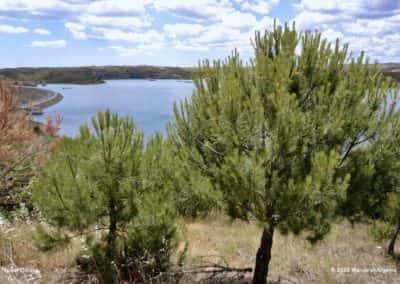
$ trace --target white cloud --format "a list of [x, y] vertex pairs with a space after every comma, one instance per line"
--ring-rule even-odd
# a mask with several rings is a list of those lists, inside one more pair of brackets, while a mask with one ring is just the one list
[[[23, 25], [29, 27], [29, 21], [34, 20], [32, 32], [41, 35], [48, 35], [50, 31], [40, 28], [35, 28], [37, 21], [50, 19], [62, 22], [75, 39], [98, 39], [110, 42], [107, 50], [112, 50], [122, 56], [132, 56], [138, 54], [155, 54], [164, 48], [196, 52], [219, 51], [227, 52], [235, 47], [246, 52], [251, 50], [250, 40], [254, 35], [255, 30], [272, 29], [274, 20], [270, 10], [283, 1], [277, 0], [0, 0], [0, 17], [8, 23], [12, 21], [18, 22], [27, 21]], [[400, 0], [297, 0], [293, 6], [296, 13], [292, 20], [296, 20], [297, 29], [319, 29], [330, 41], [339, 38], [350, 43], [350, 49], [357, 51], [365, 48], [373, 58], [398, 58], [400, 53], [400, 10]], [[28, 28], [4, 24], [0, 26], [0, 33], [16, 34], [29, 32]], [[64, 40], [31, 42], [33, 47], [62, 47], [67, 44]]]
[[293, 20], [294, 22], [295, 20], [296, 26], [300, 29], [320, 29], [323, 25], [330, 24], [334, 24], [342, 22], [348, 18], [348, 16], [344, 14], [337, 14], [339, 15], [333, 14], [334, 15], [311, 11], [306, 11], [299, 12]]
[[367, 1], [363, 0], [348, 0], [344, 1], [340, 0], [327, 0], [323, 1], [317, 0], [302, 0], [298, 3], [293, 5], [298, 12], [298, 13], [294, 19], [300, 28], [321, 28], [322, 25], [337, 25], [341, 24], [348, 31], [352, 30], [356, 33], [360, 32], [365, 33], [369, 28], [373, 32], [379, 33], [384, 27], [388, 17], [394, 16], [400, 14], [400, 1], [388, 0], [371, 0]]
[[145, 13], [145, 5], [150, 3], [150, 1], [142, 0], [134, 0], [136, 1], [128, 0], [102, 0], [98, 1], [92, 1], [87, 5], [86, 9], [88, 13], [99, 15], [127, 15], [125, 14], [134, 15], [139, 15]]
[[319, 0], [302, 0], [293, 6], [300, 11], [312, 11], [321, 13], [325, 13], [333, 15], [337, 15], [342, 14], [351, 15], [357, 18], [374, 18], [385, 17], [395, 15], [400, 13], [400, 1], [394, 0], [345, 0], [347, 1], [339, 0], [327, 0], [323, 1]]
[[25, 13], [29, 15], [37, 16], [40, 15], [44, 15], [53, 12], [69, 12], [78, 11], [83, 7], [82, 3], [72, 3], [67, 1], [57, 0], [42, 0], [38, 1], [26, 0], [2, 0], [0, 3], [0, 12], [17, 13]]
[[89, 36], [93, 38], [109, 40], [110, 41], [126, 41], [135, 43], [146, 44], [156, 44], [163, 41], [164, 37], [161, 33], [155, 30], [150, 30], [143, 32], [127, 32], [120, 29], [106, 28], [96, 28], [91, 28], [91, 33]]
[[400, 31], [400, 21], [397, 21], [397, 17], [387, 17], [389, 18], [373, 19], [358, 19], [354, 21], [348, 22], [343, 23], [342, 25], [346, 32], [348, 33], [360, 35], [368, 35], [389, 34], [395, 31]]
[[[153, 19], [146, 14], [146, 8], [153, 2], [149, 0], [98, 0], [94, 1], [88, 0], [0, 0], [0, 15], [6, 15], [15, 19], [31, 19], [32, 17], [36, 19], [55, 19], [64, 21], [64, 25], [72, 34], [74, 38], [81, 39], [86, 39], [95, 35], [90, 34], [91, 30], [96, 30], [96, 32], [102, 28], [114, 28], [132, 30], [143, 28], [150, 27]], [[4, 27], [5, 32], [22, 32], [25, 30], [19, 29], [12, 29]], [[38, 34], [45, 34], [44, 30], [38, 30], [33, 31]], [[111, 37], [108, 35], [103, 38]]]
[[240, 4], [242, 9], [245, 10], [251, 11], [258, 14], [267, 14], [270, 12], [271, 8], [279, 4], [280, 0], [254, 0], [250, 1], [246, 0], [236, 0], [236, 2]]
[[128, 57], [135, 56], [140, 54], [149, 55], [154, 55], [161, 50], [162, 46], [163, 45], [157, 44], [140, 44], [134, 47], [114, 46], [109, 46], [108, 48], [113, 50], [117, 52], [120, 56]]
[[377, 59], [385, 61], [399, 59], [399, 55], [400, 50], [398, 37], [400, 39], [400, 1], [388, 0], [327, 0], [323, 1], [317, 0], [300, 0], [299, 3], [293, 5], [298, 13], [294, 19], [300, 29], [307, 28], [318, 29], [322, 31], [323, 36], [332, 41], [339, 37], [343, 43], [345, 42], [349, 43], [349, 47], [355, 57], [362, 51], [366, 51], [367, 55], [373, 59]]
[[83, 15], [79, 18], [79, 22], [84, 25], [91, 26], [99, 26], [114, 27], [132, 29], [136, 28], [149, 27], [152, 23], [152, 19], [148, 17], [123, 16], [100, 16], [88, 14]]
[[87, 37], [86, 30], [86, 26], [83, 25], [78, 23], [67, 22], [66, 24], [65, 22], [65, 27], [71, 32], [74, 38], [81, 39], [86, 39]]
[[323, 37], [332, 42], [336, 41], [337, 39], [342, 40], [344, 38], [344, 34], [342, 32], [334, 30], [330, 28], [321, 32]]
[[[280, 0], [255, 0], [251, 1], [229, 0], [184, 0], [134, 0], [99, 0], [95, 1], [83, 0], [44, 0], [40, 1], [16, 0], [0, 0], [0, 14], [6, 10], [11, 13], [22, 13], [26, 16], [54, 17], [59, 16], [64, 22], [65, 28], [70, 31], [73, 37], [77, 39], [85, 39], [92, 38], [115, 42], [129, 42], [138, 45], [134, 47], [125, 47], [121, 45], [113, 45], [113, 50], [125, 55], [144, 51], [145, 46], [148, 50], [150, 45], [171, 47], [180, 50], [203, 51], [218, 48], [231, 49], [235, 47], [251, 47], [250, 40], [255, 29], [263, 29], [266, 25], [270, 26], [271, 17], [257, 18]], [[166, 23], [160, 28], [152, 27], [155, 15], [150, 16], [151, 12], [165, 13], [187, 19], [172, 23]], [[234, 5], [235, 1], [239, 3], [241, 10], [236, 10]]]
[[193, 42], [201, 44], [218, 45], [224, 45], [240, 37], [240, 31], [237, 29], [232, 29], [225, 27], [221, 25], [217, 25], [208, 28], [207, 31], [196, 37], [192, 39]]
[[244, 13], [237, 11], [233, 11], [235, 12], [230, 13], [223, 17], [222, 21], [222, 25], [227, 26], [225, 27], [240, 28], [249, 28], [254, 26], [257, 25], [257, 20], [255, 16], [253, 14], [249, 13]]
[[180, 41], [176, 41], [173, 43], [173, 47], [178, 50], [185, 51], [193, 51], [197, 52], [208, 51], [211, 49], [206, 45], [203, 45], [191, 43], [190, 44], [186, 42], [187, 43]]
[[152, 1], [146, 0], [99, 0], [95, 1], [85, 0], [78, 0], [76, 1], [66, 0], [0, 0], [0, 12], [26, 13], [32, 15], [51, 16], [51, 14], [58, 13], [64, 15], [68, 14], [70, 16], [76, 13], [86, 13], [100, 15], [133, 14], [137, 15], [145, 12], [145, 6]]
[[163, 29], [166, 35], [167, 36], [173, 38], [190, 37], [199, 35], [201, 33], [207, 29], [203, 26], [199, 24], [189, 24], [179, 23], [177, 24], [167, 24], [163, 26]]
[[51, 33], [49, 30], [40, 28], [35, 28], [33, 32], [36, 34], [43, 35], [50, 35]]
[[33, 41], [31, 44], [32, 47], [41, 48], [61, 48], [66, 47], [67, 44], [65, 40], [55, 40], [53, 41]]
[[339, 9], [339, 8], [347, 10], [352, 9], [350, 10], [354, 10], [358, 5], [359, 0], [350, 0], [346, 1], [336, 0], [329, 0], [325, 1], [315, 0], [302, 0], [298, 3], [293, 5], [298, 9], [301, 10], [320, 11], [331, 12]]
[[257, 23], [254, 28], [254, 30], [272, 30], [274, 26], [274, 21], [276, 21], [276, 24], [279, 25], [282, 23], [278, 20], [280, 19], [275, 19], [271, 17], [267, 16], [265, 16], [259, 21]]
[[221, 19], [227, 14], [233, 11], [232, 3], [228, 0], [221, 0], [217, 1], [213, 0], [201, 0], [203, 1], [195, 0], [154, 0], [153, 4], [156, 10], [161, 11], [167, 11], [174, 14], [179, 16], [196, 20], [217, 19]]
[[27, 28], [23, 27], [18, 27], [7, 25], [0, 25], [0, 33], [17, 34], [27, 33], [29, 30]]
[[229, 52], [236, 47], [241, 52], [248, 52], [252, 49], [251, 40], [254, 36], [254, 32], [257, 30], [271, 29], [274, 23], [274, 19], [270, 17], [266, 16], [259, 20], [250, 13], [234, 12], [225, 16], [225, 18], [218, 21], [214, 21], [210, 24], [202, 24], [198, 23], [192, 24], [170, 24], [164, 25], [163, 29], [166, 36], [173, 39], [172, 47], [178, 50], [204, 52], [202, 51], [219, 50], [225, 52]]

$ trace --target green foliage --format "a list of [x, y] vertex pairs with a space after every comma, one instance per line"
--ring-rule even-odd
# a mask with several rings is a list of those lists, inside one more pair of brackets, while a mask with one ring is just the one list
[[196, 171], [194, 171], [186, 160], [181, 159], [177, 153], [179, 150], [168, 140], [164, 141], [161, 135], [155, 133], [151, 138], [147, 146], [148, 151], [152, 156], [146, 156], [148, 166], [150, 170], [148, 178], [152, 185], [158, 188], [163, 188], [170, 193], [172, 193], [178, 214], [187, 217], [192, 217], [203, 216], [207, 214], [212, 210], [219, 208], [220, 194], [212, 190], [212, 186], [209, 180]]
[[22, 81], [33, 84], [44, 83], [61, 83], [88, 84], [101, 83], [105, 80], [116, 79], [147, 79], [151, 78], [158, 79], [190, 79], [192, 68], [168, 67], [146, 66], [92, 66], [90, 67], [62, 67], [16, 68], [12, 68], [0, 69], [0, 75], [13, 80]]
[[317, 32], [298, 33], [294, 27], [276, 26], [272, 32], [256, 33], [254, 43], [254, 58], [246, 66], [235, 51], [224, 61], [204, 62], [199, 66], [195, 82], [196, 90], [191, 99], [174, 108], [175, 120], [169, 129], [170, 136], [179, 150], [179, 156], [210, 182], [214, 190], [221, 192], [228, 213], [233, 217], [247, 220], [253, 217], [268, 228], [264, 233], [271, 235], [275, 227], [286, 233], [307, 231], [311, 242], [320, 239], [328, 232], [339, 202], [344, 202], [351, 172], [346, 166], [351, 154], [375, 137], [379, 137], [394, 112], [394, 103], [390, 104], [390, 91], [395, 87], [391, 80], [383, 77], [377, 66], [371, 66], [362, 53], [358, 58], [349, 60], [348, 45], [341, 46], [338, 40], [333, 46]]
[[394, 115], [390, 117], [380, 131], [380, 135], [375, 137], [369, 141], [368, 145], [359, 149], [351, 155], [349, 162], [346, 166], [351, 173], [352, 178], [349, 185], [347, 199], [341, 204], [339, 213], [353, 220], [358, 220], [366, 217], [371, 219], [378, 220], [371, 228], [371, 235], [377, 240], [392, 238], [394, 244], [400, 229], [400, 164], [399, 160], [400, 154], [398, 145], [400, 141], [400, 113], [397, 111]]
[[[177, 212], [170, 206], [173, 200], [166, 200], [167, 196], [162, 196], [158, 194], [149, 194], [140, 204], [138, 209], [139, 215], [128, 227], [128, 239], [124, 247], [123, 259], [127, 263], [131, 262], [135, 264], [135, 271], [140, 271], [146, 275], [153, 275], [162, 271], [166, 271], [169, 267], [171, 254], [176, 250], [178, 245], [176, 237], [180, 227], [176, 219]], [[152, 204], [158, 204], [157, 208]]]
[[35, 230], [33, 234], [33, 238], [34, 244], [40, 251], [44, 251], [45, 252], [50, 251], [64, 247], [68, 246], [70, 241], [70, 238], [65, 234], [59, 231], [53, 231], [51, 232], [43, 227], [42, 225], [38, 225]]
[[393, 225], [389, 223], [385, 222], [374, 222], [370, 227], [368, 232], [372, 237], [375, 241], [380, 241], [389, 239], [392, 236], [393, 232]]
[[[56, 151], [40, 176], [32, 185], [33, 199], [47, 223], [58, 229], [54, 235], [39, 228], [36, 239], [44, 244], [38, 246], [47, 250], [56, 247], [59, 240], [63, 243], [74, 236], [85, 236], [91, 252], [93, 265], [100, 273], [104, 283], [111, 283], [121, 278], [126, 279], [146, 273], [154, 273], [165, 270], [168, 266], [170, 256], [176, 247], [179, 226], [173, 196], [163, 184], [159, 176], [160, 171], [165, 167], [160, 157], [162, 149], [162, 137], [158, 135], [150, 138], [145, 148], [143, 144], [143, 133], [137, 129], [129, 118], [121, 118], [107, 111], [98, 113], [92, 120], [93, 134], [86, 125], [81, 127], [79, 135], [74, 139], [60, 138]], [[146, 267], [138, 267], [138, 261]]]
[[213, 189], [211, 182], [206, 178], [205, 178], [198, 172], [193, 170], [193, 168], [189, 166], [187, 162], [175, 156], [167, 171], [168, 175], [165, 179], [171, 181], [171, 192], [174, 192], [174, 199], [178, 213], [182, 216], [195, 218], [198, 217], [204, 217], [210, 213], [211, 211], [220, 209], [221, 194]]
[[341, 206], [340, 214], [355, 220], [365, 217], [376, 219], [395, 219], [393, 215], [393, 205], [391, 205], [395, 199], [396, 192], [398, 192], [400, 184], [400, 165], [398, 161], [398, 156], [392, 149], [388, 148], [384, 140], [371, 141], [371, 144], [359, 150], [352, 155], [347, 166], [352, 176], [348, 190], [347, 199]]
[[386, 208], [380, 212], [380, 216], [385, 220], [393, 224], [400, 224], [400, 146], [399, 148], [400, 140], [400, 112], [398, 112], [396, 117], [386, 128], [385, 135], [381, 139], [377, 139], [375, 147], [378, 149], [376, 160], [380, 162], [376, 165], [377, 173], [373, 184], [375, 188], [379, 187], [383, 194], [386, 194]]

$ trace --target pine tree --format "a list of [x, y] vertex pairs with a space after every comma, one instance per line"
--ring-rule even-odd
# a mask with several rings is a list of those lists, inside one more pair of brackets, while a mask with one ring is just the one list
[[167, 188], [169, 192], [173, 193], [175, 206], [180, 216], [194, 218], [199, 217], [204, 217], [214, 210], [219, 210], [221, 206], [221, 193], [213, 190], [212, 184], [208, 178], [203, 176], [200, 172], [193, 168], [190, 162], [180, 157], [178, 148], [171, 139], [165, 139], [163, 146], [163, 155], [159, 158], [163, 160], [161, 170], [158, 176], [162, 181], [163, 186]]
[[371, 179], [370, 187], [368, 187], [370, 193], [370, 197], [377, 203], [382, 205], [377, 215], [378, 219], [382, 220], [391, 224], [394, 228], [387, 250], [388, 255], [394, 255], [394, 249], [396, 240], [400, 232], [400, 149], [399, 145], [400, 141], [400, 112], [398, 111], [395, 118], [386, 128], [384, 134], [374, 144], [374, 174]]
[[253, 283], [266, 283], [274, 233], [277, 228], [282, 232], [298, 234], [303, 231], [307, 232], [309, 241], [315, 242], [328, 233], [337, 208], [338, 202], [344, 200], [350, 176], [346, 168], [347, 161], [353, 152], [378, 134], [393, 112], [393, 105], [388, 105], [388, 92], [393, 86], [391, 81], [383, 77], [376, 66], [371, 66], [362, 54], [355, 60], [349, 55], [347, 45], [341, 46], [338, 40], [333, 46], [317, 32], [297, 33], [295, 26], [275, 26], [273, 31], [256, 32], [254, 43], [254, 57], [249, 64], [244, 64], [235, 50], [225, 61], [204, 61], [198, 68], [195, 83], [196, 89], [193, 97], [175, 108], [175, 120], [169, 131], [170, 136], [179, 150], [179, 156], [210, 181], [216, 191], [221, 192], [228, 214], [233, 217], [246, 220], [255, 219], [264, 226], [259, 248], [257, 252]]
[[380, 131], [380, 135], [370, 140], [368, 144], [355, 152], [346, 166], [351, 174], [351, 178], [346, 199], [340, 206], [340, 213], [353, 221], [365, 218], [380, 221], [393, 226], [393, 228], [387, 250], [388, 254], [393, 255], [396, 240], [400, 231], [400, 164], [399, 160], [400, 154], [400, 112], [397, 110], [396, 112]]
[[92, 120], [92, 133], [87, 126], [82, 126], [78, 138], [61, 138], [54, 154], [39, 177], [32, 185], [33, 198], [45, 221], [52, 227], [50, 231], [40, 227], [35, 237], [40, 248], [47, 250], [67, 244], [73, 237], [84, 236], [90, 248], [93, 260], [99, 270], [104, 283], [113, 283], [119, 278], [135, 281], [146, 275], [162, 271], [168, 266], [170, 253], [176, 248], [178, 224], [172, 195], [167, 192], [158, 176], [158, 172], [161, 167], [162, 138], [158, 135], [150, 138], [146, 147], [144, 147], [142, 131], [137, 130], [130, 118], [122, 118], [108, 111], [104, 113], [100, 112]]

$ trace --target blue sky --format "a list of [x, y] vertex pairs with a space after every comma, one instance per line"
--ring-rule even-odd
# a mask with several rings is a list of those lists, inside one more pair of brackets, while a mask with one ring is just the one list
[[350, 49], [357, 55], [363, 49], [371, 59], [383, 62], [400, 62], [400, 0], [231, 0], [57, 0], [0, 0], [0, 51], [2, 55], [0, 67], [41, 66], [123, 65], [136, 65], [140, 64], [180, 66], [193, 66], [202, 58], [223, 58], [235, 47], [246, 57], [250, 55], [252, 50], [250, 40], [256, 30], [271, 28], [275, 17], [279, 23], [295, 21], [299, 29], [319, 29], [330, 41], [339, 38], [350, 45]]

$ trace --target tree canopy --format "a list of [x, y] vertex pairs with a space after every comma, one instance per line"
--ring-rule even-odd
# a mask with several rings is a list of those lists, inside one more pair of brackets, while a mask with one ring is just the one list
[[346, 165], [353, 153], [380, 135], [395, 113], [395, 84], [389, 79], [384, 77], [375, 64], [371, 65], [363, 53], [356, 58], [348, 52], [348, 46], [340, 44], [339, 39], [332, 45], [318, 32], [297, 32], [296, 28], [285, 25], [263, 33], [257, 32], [254, 39], [254, 57], [246, 65], [235, 50], [227, 59], [212, 62], [204, 61], [199, 66], [195, 82], [195, 91], [192, 97], [174, 108], [175, 120], [168, 130], [178, 150], [177, 154], [196, 171], [209, 180], [215, 190], [222, 193], [226, 209], [230, 216], [247, 220], [255, 219], [265, 227], [257, 255], [254, 283], [266, 283], [274, 230], [278, 229], [285, 233], [292, 232], [296, 234], [306, 230], [310, 241], [320, 240], [329, 230], [330, 225], [336, 214], [338, 203], [344, 200], [351, 177], [351, 172]]
[[61, 138], [54, 153], [41, 174], [32, 184], [33, 198], [47, 224], [52, 226], [49, 231], [43, 227], [39, 227], [36, 234], [36, 239], [39, 247], [45, 250], [53, 249], [66, 244], [74, 237], [79, 236], [85, 237], [92, 259], [100, 273], [104, 283], [112, 283], [118, 280], [138, 281], [144, 277], [167, 269], [172, 251], [176, 249], [179, 225], [178, 214], [176, 213], [172, 194], [168, 192], [158, 176], [164, 159], [159, 159], [162, 155], [163, 141], [160, 135], [150, 137], [145, 148], [143, 140], [143, 132], [137, 129], [131, 119], [120, 117], [107, 111], [100, 112], [92, 120], [92, 131], [86, 126], [82, 126], [79, 135], [75, 138]]

